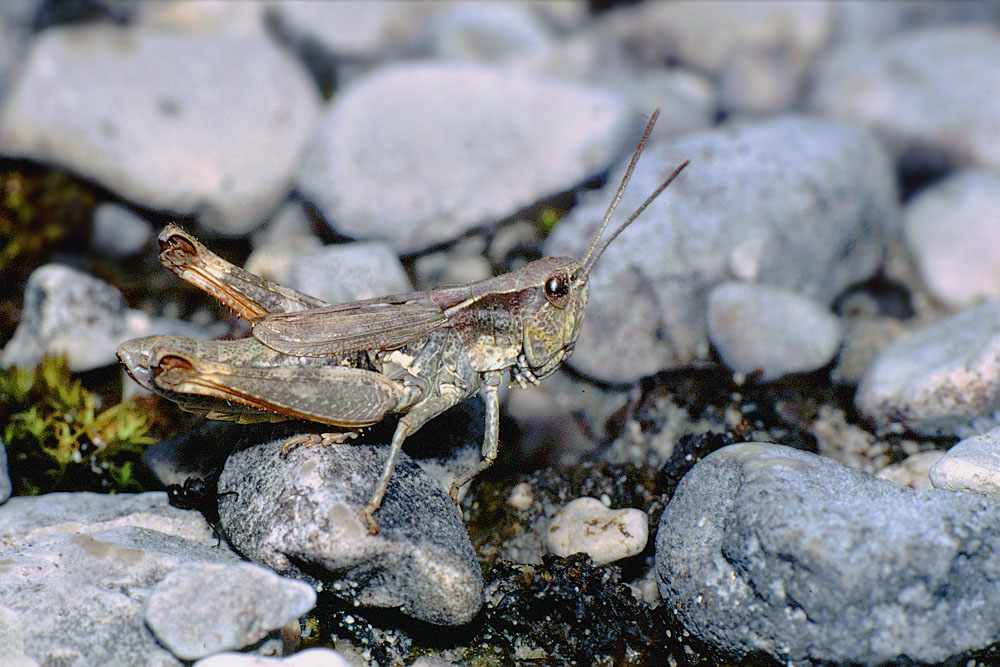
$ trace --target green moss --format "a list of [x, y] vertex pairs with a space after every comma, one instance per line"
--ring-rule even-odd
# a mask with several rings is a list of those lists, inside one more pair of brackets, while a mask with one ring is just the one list
[[546, 207], [540, 211], [534, 222], [543, 237], [547, 236], [553, 229], [565, 212], [553, 207]]
[[130, 491], [143, 490], [133, 476], [142, 451], [155, 440], [148, 435], [151, 417], [137, 409], [130, 400], [100, 411], [99, 399], [71, 377], [65, 359], [48, 357], [33, 369], [12, 368], [0, 371], [0, 419], [4, 425], [3, 438], [7, 448], [11, 476], [15, 495], [33, 495], [57, 490]]

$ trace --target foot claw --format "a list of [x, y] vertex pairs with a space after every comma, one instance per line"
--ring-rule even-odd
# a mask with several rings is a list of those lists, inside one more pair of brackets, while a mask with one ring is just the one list
[[282, 446], [280, 454], [283, 458], [287, 456], [290, 451], [299, 445], [303, 445], [307, 447], [313, 447], [321, 445], [325, 446], [329, 446], [333, 444], [341, 444], [358, 436], [357, 431], [343, 431], [318, 434], [314, 433], [297, 435], [290, 438], [286, 439]]
[[362, 512], [362, 518], [368, 527], [368, 535], [376, 535], [378, 532], [378, 528], [373, 516], [374, 512], [376, 508], [372, 508], [366, 507]]

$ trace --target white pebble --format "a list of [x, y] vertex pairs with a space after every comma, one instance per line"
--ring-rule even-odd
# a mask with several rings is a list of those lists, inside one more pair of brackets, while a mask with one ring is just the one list
[[550, 551], [556, 555], [562, 557], [581, 552], [586, 553], [598, 566], [640, 553], [645, 547], [648, 535], [648, 518], [645, 512], [630, 508], [613, 510], [607, 507], [597, 498], [583, 497], [572, 501], [563, 507], [552, 520], [547, 537], [547, 544]]
[[972, 492], [1000, 499], [1000, 427], [958, 442], [936, 463], [929, 470], [931, 482], [935, 488]]
[[534, 496], [532, 490], [531, 485], [526, 482], [522, 482], [513, 487], [507, 501], [508, 504], [517, 509], [523, 511], [528, 509], [534, 504]]

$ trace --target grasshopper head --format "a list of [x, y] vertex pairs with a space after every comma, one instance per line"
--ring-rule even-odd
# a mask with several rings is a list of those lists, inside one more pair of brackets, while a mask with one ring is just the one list
[[531, 274], [533, 287], [522, 293], [521, 311], [524, 336], [523, 349], [525, 360], [536, 378], [540, 379], [552, 373], [572, 351], [580, 331], [588, 300], [589, 284], [582, 265], [576, 260], [568, 258], [546, 258], [536, 261], [523, 268], [523, 272]]
[[648, 140], [659, 113], [658, 109], [652, 115], [618, 189], [583, 258], [579, 261], [567, 258], [545, 258], [532, 263], [522, 269], [533, 288], [525, 292], [527, 304], [521, 303], [524, 332], [523, 348], [524, 360], [537, 380], [553, 372], [572, 351], [580, 332], [587, 304], [589, 288], [588, 277], [594, 265], [612, 241], [640, 215], [645, 209], [674, 179], [687, 166], [688, 160], [681, 164], [612, 234], [602, 240], [606, 228], [623, 194], [640, 155]]

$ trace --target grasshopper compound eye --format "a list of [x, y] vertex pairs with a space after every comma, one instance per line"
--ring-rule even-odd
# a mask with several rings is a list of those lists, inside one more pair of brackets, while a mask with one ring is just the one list
[[544, 285], [544, 290], [547, 301], [555, 307], [560, 309], [564, 308], [567, 304], [569, 293], [569, 279], [567, 274], [563, 271], [558, 271], [549, 276]]

